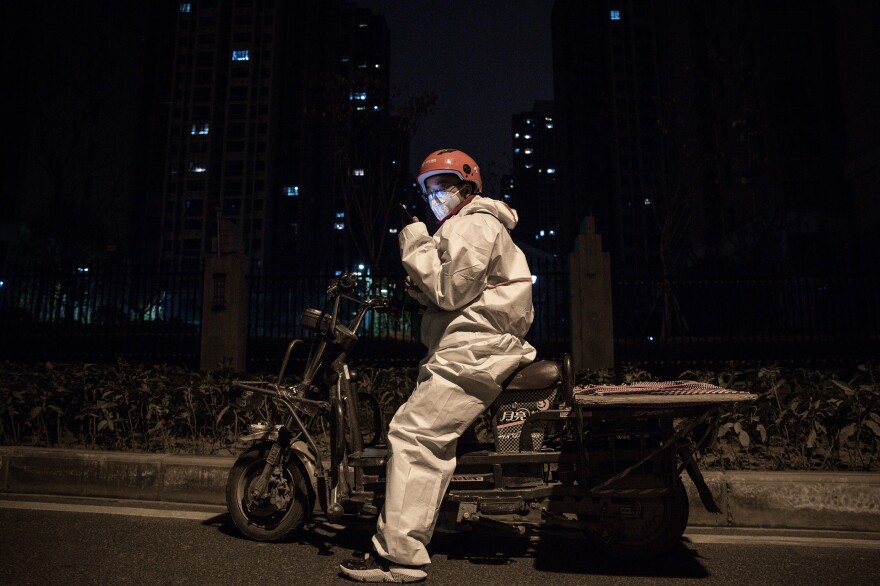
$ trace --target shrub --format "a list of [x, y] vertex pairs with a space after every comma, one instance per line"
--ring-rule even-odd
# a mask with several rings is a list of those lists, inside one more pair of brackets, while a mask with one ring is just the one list
[[198, 373], [167, 365], [138, 365], [119, 361], [114, 365], [45, 363], [38, 365], [0, 363], [0, 438], [4, 444], [57, 446], [117, 450], [132, 450], [205, 454], [228, 451], [244, 423], [234, 409], [229, 408], [226, 398], [234, 375], [229, 371]]
[[[37, 364], [0, 363], [0, 440], [4, 444], [72, 447], [198, 454], [234, 454], [236, 440], [248, 422], [227, 400], [233, 379], [256, 377], [227, 370], [196, 372], [170, 365], [141, 365], [119, 361], [115, 364]], [[875, 365], [865, 364], [850, 372], [782, 368], [777, 365], [748, 369], [728, 368], [720, 372], [686, 371], [677, 378], [706, 381], [727, 388], [746, 390], [758, 394], [757, 401], [737, 404], [721, 415], [716, 444], [702, 458], [704, 467], [728, 469], [799, 470], [875, 470], [880, 468], [880, 373]], [[417, 377], [417, 368], [382, 368], [363, 366], [357, 369], [356, 386], [378, 398], [387, 422], [412, 391]], [[652, 374], [633, 365], [619, 369], [577, 373], [577, 384], [618, 384], [657, 379]]]
[[705, 455], [704, 464], [723, 468], [781, 470], [872, 470], [878, 468], [880, 456], [880, 391], [877, 367], [866, 363], [850, 374], [827, 370], [783, 369], [776, 365], [741, 371], [729, 369], [712, 377], [701, 378], [725, 388], [735, 388], [756, 393], [759, 398], [753, 403], [740, 403], [722, 416], [716, 446]]

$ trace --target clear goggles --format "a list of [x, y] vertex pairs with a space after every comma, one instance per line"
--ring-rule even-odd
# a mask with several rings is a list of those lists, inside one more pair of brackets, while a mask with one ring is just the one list
[[442, 183], [430, 187], [421, 194], [424, 201], [428, 202], [436, 198], [447, 199], [447, 194], [458, 194], [464, 187], [464, 182], [459, 182], [457, 183], [446, 184]]

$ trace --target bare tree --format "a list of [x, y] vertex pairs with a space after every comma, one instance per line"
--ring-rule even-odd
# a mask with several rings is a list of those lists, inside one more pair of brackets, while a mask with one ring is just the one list
[[422, 122], [433, 110], [437, 97], [431, 93], [393, 97], [391, 102], [399, 101], [399, 105], [387, 108], [382, 104], [373, 102], [369, 97], [381, 92], [378, 82], [370, 78], [346, 76], [336, 76], [329, 79], [331, 94], [336, 97], [332, 111], [333, 131], [333, 148], [336, 183], [344, 200], [347, 229], [360, 256], [368, 261], [371, 267], [380, 267], [390, 227], [397, 225], [397, 216], [392, 209], [401, 199], [408, 175], [406, 168], [410, 141]]

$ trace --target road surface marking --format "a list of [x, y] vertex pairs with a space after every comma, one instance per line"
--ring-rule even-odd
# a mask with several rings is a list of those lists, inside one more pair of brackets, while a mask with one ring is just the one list
[[[120, 515], [201, 521], [211, 520], [224, 512], [221, 511], [194, 511], [121, 506], [77, 504], [71, 503], [16, 500], [0, 500], [0, 509], [37, 510], [47, 511]], [[693, 544], [750, 545], [765, 545], [815, 547], [880, 549], [880, 540], [836, 537], [813, 537], [751, 534], [745, 535], [730, 535], [695, 533], [686, 533], [684, 539]], [[343, 525], [335, 525], [332, 527], [342, 529]], [[535, 538], [540, 539], [536, 534]]]
[[737, 535], [689, 534], [685, 533], [685, 539], [694, 544], [764, 545], [801, 546], [826, 547], [855, 547], [871, 549], [880, 549], [880, 540], [849, 538], [815, 537], [783, 536], [773, 535]]
[[215, 518], [220, 512], [206, 512], [128, 507], [46, 502], [0, 500], [0, 508], [12, 509], [35, 510], [62, 512], [108, 514], [147, 517], [182, 519], [203, 521]]

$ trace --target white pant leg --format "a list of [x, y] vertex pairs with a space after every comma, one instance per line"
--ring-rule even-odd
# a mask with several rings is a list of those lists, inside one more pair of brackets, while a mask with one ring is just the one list
[[504, 335], [473, 343], [439, 350], [422, 362], [416, 387], [409, 399], [396, 413], [390, 424], [388, 436], [389, 453], [385, 502], [372, 542], [378, 554], [397, 563], [412, 565], [429, 564], [430, 560], [426, 547], [431, 538], [442, 500], [456, 465], [455, 455], [457, 440], [472, 422], [487, 408], [500, 392], [500, 383], [521, 366], [534, 360], [535, 349], [512, 336]]

